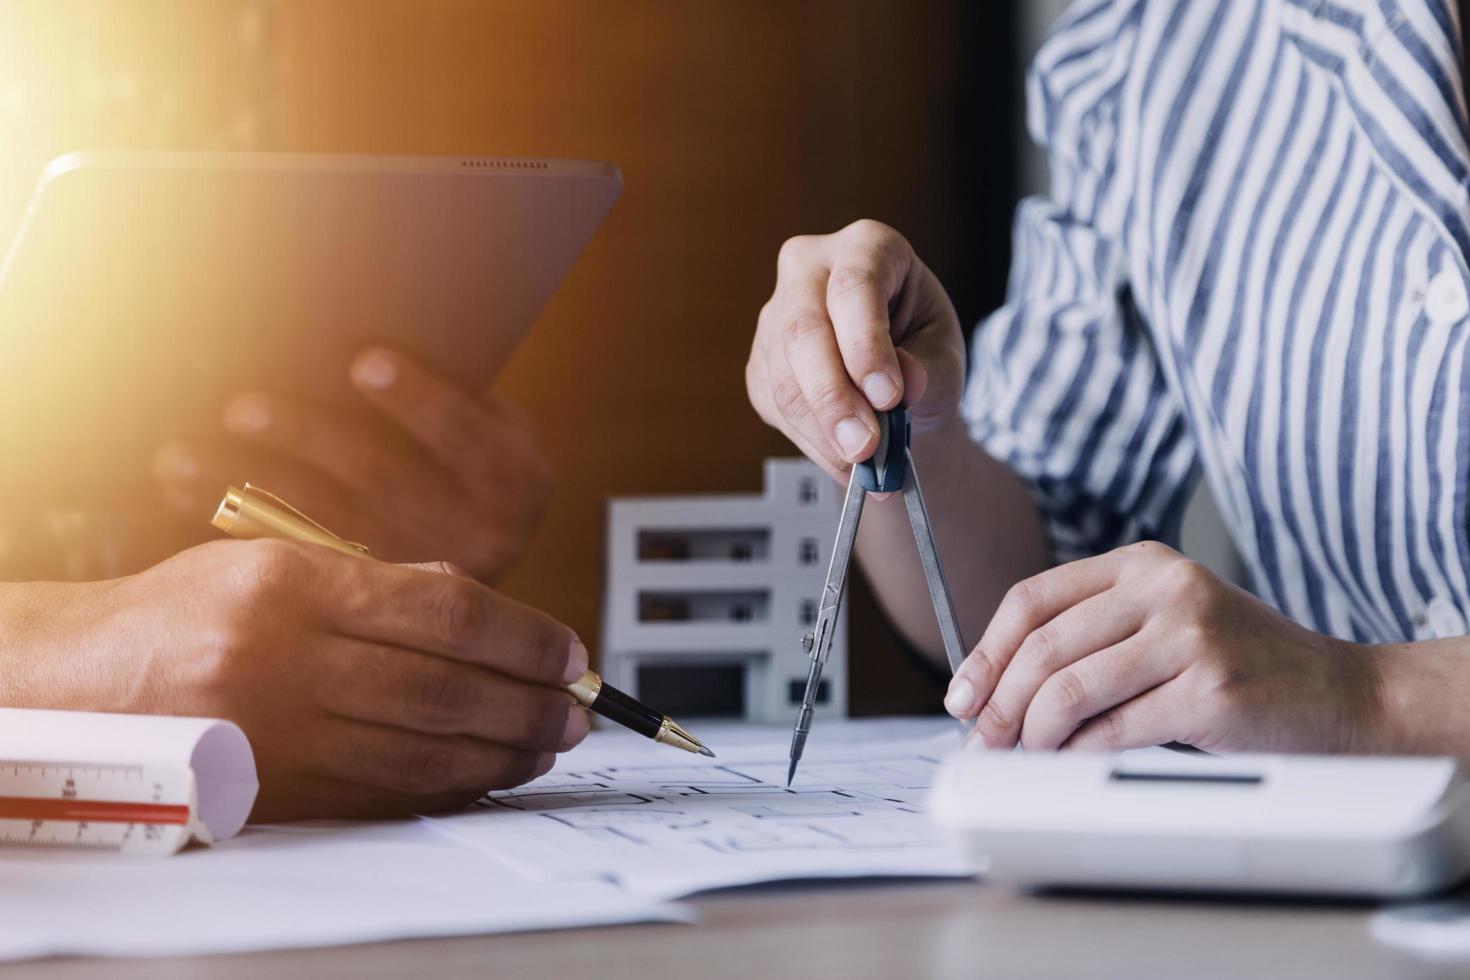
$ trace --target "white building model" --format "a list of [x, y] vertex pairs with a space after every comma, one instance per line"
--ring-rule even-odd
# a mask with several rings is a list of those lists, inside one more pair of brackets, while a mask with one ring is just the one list
[[[808, 460], [766, 460], [762, 495], [628, 498], [610, 501], [607, 528], [607, 559], [601, 672], [608, 682], [676, 718], [729, 717], [764, 723], [791, 722], [800, 705], [809, 663], [800, 638], [813, 627], [841, 507], [836, 484]], [[823, 674], [816, 712], [818, 718], [845, 716], [847, 701], [846, 612], [844, 608]]]

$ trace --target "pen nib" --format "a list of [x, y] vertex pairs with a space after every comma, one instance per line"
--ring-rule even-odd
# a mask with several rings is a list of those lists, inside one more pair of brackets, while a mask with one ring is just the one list
[[787, 783], [786, 782], [787, 789], [791, 786], [798, 763], [796, 759], [792, 758], [789, 764]]
[[703, 756], [712, 758], [716, 755], [706, 746], [701, 745], [699, 749], [699, 754]]

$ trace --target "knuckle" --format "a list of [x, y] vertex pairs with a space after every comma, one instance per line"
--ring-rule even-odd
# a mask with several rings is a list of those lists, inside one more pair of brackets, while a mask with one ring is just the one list
[[877, 220], [868, 218], [862, 218], [854, 221], [842, 229], [841, 234], [851, 239], [876, 242], [890, 238], [902, 237], [890, 226]]
[[850, 364], [856, 365], [855, 370], [862, 371], [864, 366], [871, 365], [884, 366], [896, 356], [893, 343], [886, 334], [875, 327], [872, 331], [865, 330], [861, 332], [848, 331], [843, 340], [844, 354]]
[[1205, 654], [1210, 650], [1212, 641], [1211, 630], [1198, 618], [1190, 617], [1171, 626], [1172, 635], [1177, 648], [1195, 657]]
[[810, 408], [798, 381], [793, 375], [787, 374], [776, 381], [772, 387], [772, 396], [774, 404], [783, 417], [793, 422], [800, 422], [810, 414]]
[[463, 578], [470, 577], [470, 573], [461, 565], [451, 561], [442, 560], [428, 563], [424, 567], [444, 575], [455, 578]]
[[877, 288], [879, 284], [879, 276], [873, 268], [867, 265], [849, 264], [834, 270], [828, 280], [828, 295], [834, 298], [842, 296], [856, 289]]
[[1205, 702], [1228, 707], [1244, 703], [1250, 682], [1245, 673], [1226, 661], [1220, 660], [1198, 661], [1192, 668]]
[[880, 269], [903, 258], [909, 247], [907, 239], [892, 227], [882, 222], [872, 219], [859, 219], [846, 229], [865, 257], [869, 259], [873, 266]]
[[838, 380], [825, 380], [814, 385], [808, 398], [813, 412], [820, 418], [833, 418], [850, 414], [848, 407], [851, 391], [850, 386]]
[[237, 569], [237, 592], [249, 602], [272, 598], [291, 588], [305, 559], [302, 549], [288, 542], [268, 539], [258, 539], [243, 543], [240, 551], [241, 557]]
[[801, 266], [806, 258], [811, 254], [816, 237], [803, 235], [790, 237], [782, 244], [778, 252], [777, 262], [778, 270], [785, 271], [793, 270]]
[[459, 578], [448, 578], [436, 586], [436, 594], [430, 605], [442, 635], [454, 641], [472, 641], [484, 633], [490, 615], [479, 589], [472, 581]]
[[783, 326], [783, 333], [789, 345], [798, 346], [806, 342], [810, 338], [831, 333], [832, 329], [830, 322], [824, 317], [809, 311], [795, 313], [786, 320]]
[[1053, 676], [1047, 685], [1049, 689], [1048, 696], [1053, 699], [1058, 708], [1070, 719], [1076, 717], [1080, 712], [1084, 711], [1089, 699], [1089, 691], [1086, 682], [1077, 670], [1066, 669]]
[[1020, 580], [1008, 590], [1004, 603], [1010, 606], [1025, 619], [1030, 620], [1044, 607], [1044, 588], [1036, 577]]
[[1048, 623], [1031, 632], [1022, 643], [1017, 659], [1023, 659], [1032, 666], [1043, 671], [1051, 671], [1060, 665], [1061, 650], [1055, 627]]
[[1162, 575], [1163, 583], [1169, 594], [1179, 598], [1190, 598], [1202, 596], [1207, 593], [1210, 580], [1210, 575], [1204, 566], [1192, 560], [1177, 557], [1168, 563]]

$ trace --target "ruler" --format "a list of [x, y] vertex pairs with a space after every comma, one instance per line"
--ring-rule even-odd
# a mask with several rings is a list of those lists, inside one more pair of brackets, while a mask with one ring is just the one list
[[0, 845], [78, 848], [142, 854], [170, 854], [182, 847], [194, 833], [195, 782], [192, 770], [180, 767], [0, 759]]

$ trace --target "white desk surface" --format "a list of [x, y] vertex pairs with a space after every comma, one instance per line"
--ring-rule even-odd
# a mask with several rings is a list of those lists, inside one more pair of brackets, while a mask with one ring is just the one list
[[0, 967], [3, 980], [70, 980], [74, 978], [281, 978], [496, 977], [619, 980], [686, 977], [755, 980], [790, 977], [973, 978], [1259, 978], [1270, 977], [1407, 980], [1470, 976], [1470, 960], [1458, 965], [1418, 959], [1374, 942], [1367, 929], [1373, 909], [1367, 905], [1028, 895], [967, 883], [866, 883], [780, 887], [710, 895], [692, 900], [702, 919], [698, 925], [650, 925], [502, 936], [413, 941], [351, 947], [167, 960], [51, 960]]

